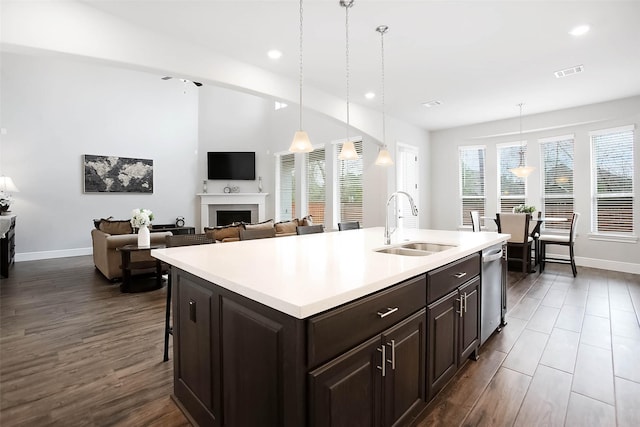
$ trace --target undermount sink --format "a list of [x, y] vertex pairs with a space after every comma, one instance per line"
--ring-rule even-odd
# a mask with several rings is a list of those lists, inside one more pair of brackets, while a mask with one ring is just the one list
[[455, 245], [448, 245], [426, 242], [412, 242], [392, 247], [388, 247], [375, 250], [377, 252], [397, 255], [410, 256], [426, 256], [456, 247]]

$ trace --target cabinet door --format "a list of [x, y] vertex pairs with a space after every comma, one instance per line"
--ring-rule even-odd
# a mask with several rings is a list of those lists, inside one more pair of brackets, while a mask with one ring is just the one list
[[218, 406], [214, 401], [218, 397], [214, 395], [213, 386], [214, 381], [212, 369], [211, 304], [214, 292], [201, 286], [184, 276], [173, 275], [173, 280], [176, 291], [174, 301], [174, 388], [175, 394], [194, 418], [200, 420], [215, 420], [214, 413]]
[[382, 334], [382, 342], [386, 347], [386, 374], [383, 380], [383, 426], [401, 425], [405, 424], [409, 416], [426, 401], [425, 355], [426, 351], [426, 311], [424, 309]]
[[428, 395], [430, 400], [440, 390], [455, 373], [457, 369], [457, 332], [460, 303], [457, 289], [427, 307], [428, 333], [427, 369]]
[[459, 344], [459, 363], [462, 364], [466, 358], [478, 348], [480, 339], [480, 311], [479, 307], [480, 295], [480, 279], [476, 278], [459, 288], [459, 297], [464, 299], [464, 311], [463, 316], [460, 320], [459, 335], [460, 339]]
[[382, 379], [381, 372], [382, 360], [380, 335], [378, 335], [352, 350], [338, 357], [309, 373], [309, 420], [312, 427], [328, 426], [361, 427], [377, 426], [380, 424]]

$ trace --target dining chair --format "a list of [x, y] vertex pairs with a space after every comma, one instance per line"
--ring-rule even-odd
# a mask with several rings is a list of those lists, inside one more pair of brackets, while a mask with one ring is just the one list
[[[544, 270], [546, 261], [547, 262], [569, 264], [571, 265], [573, 276], [577, 277], [577, 270], [575, 262], [574, 250], [574, 246], [576, 234], [576, 227], [580, 214], [578, 213], [573, 213], [571, 220], [570, 229], [568, 234], [558, 235], [544, 234], [540, 235], [539, 240], [541, 246], [540, 251], [540, 273]], [[554, 245], [569, 246], [569, 258], [547, 257], [546, 250], [547, 245]]]
[[296, 231], [297, 235], [302, 235], [309, 234], [320, 233], [324, 232], [324, 227], [321, 223], [317, 225], [301, 226], [297, 226]]
[[533, 265], [538, 265], [540, 256], [539, 243], [540, 230], [542, 222], [542, 211], [538, 211], [537, 218], [530, 218], [529, 229], [529, 234], [533, 239], [533, 250], [534, 256], [533, 261]]
[[360, 229], [360, 225], [359, 221], [355, 221], [351, 222], [342, 222], [338, 223], [338, 227], [339, 231], [343, 231], [355, 229]]
[[533, 238], [529, 234], [529, 230], [530, 214], [526, 213], [496, 213], [496, 221], [499, 233], [511, 234], [511, 238], [507, 242], [507, 258], [508, 262], [522, 263], [522, 273], [529, 273], [531, 270], [531, 254]]
[[252, 240], [257, 239], [270, 238], [275, 237], [276, 234], [274, 226], [270, 228], [258, 229], [239, 229], [239, 238], [241, 241], [246, 240]]
[[[170, 235], [165, 238], [165, 243], [167, 248], [185, 246], [208, 244], [212, 244], [215, 243], [215, 239], [207, 237], [207, 234], [187, 234], [183, 235]], [[173, 329], [170, 323], [170, 317], [172, 282], [172, 276], [171, 271], [169, 271], [167, 283], [166, 311], [165, 320], [164, 352], [163, 361], [169, 361], [168, 349], [169, 335], [172, 335]]]
[[474, 211], [470, 211], [470, 214], [472, 226], [472, 231], [475, 232], [480, 232], [481, 230], [480, 218], [479, 211], [472, 210]]

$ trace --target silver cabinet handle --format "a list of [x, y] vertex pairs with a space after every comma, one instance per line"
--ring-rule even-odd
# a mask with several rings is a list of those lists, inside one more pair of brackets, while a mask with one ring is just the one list
[[467, 313], [467, 298], [468, 296], [465, 291], [464, 298], [464, 312]]
[[381, 348], [376, 349], [382, 353], [381, 358], [381, 366], [376, 367], [382, 371], [382, 377], [386, 377], [386, 346], [382, 344]]
[[394, 308], [388, 307], [386, 312], [382, 313], [383, 312], [377, 312], [377, 315], [381, 318], [383, 318], [397, 311], [400, 308], [396, 307]]
[[465, 272], [460, 272], [452, 274], [457, 278], [459, 279], [464, 277], [468, 274]]
[[388, 343], [387, 343], [391, 348], [391, 359], [389, 360], [386, 361], [390, 363], [391, 363], [392, 370], [395, 370], [395, 340], [392, 340]]
[[457, 311], [455, 312], [459, 314], [459, 317], [463, 317], [463, 299], [462, 295], [460, 299], [456, 299], [455, 301], [459, 303], [459, 305], [460, 311]]

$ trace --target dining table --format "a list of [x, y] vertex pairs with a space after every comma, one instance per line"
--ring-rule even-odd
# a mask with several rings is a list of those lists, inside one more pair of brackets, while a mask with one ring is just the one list
[[[531, 220], [535, 220], [536, 222], [533, 228], [530, 228], [529, 236], [534, 239], [534, 261], [533, 266], [537, 265], [540, 256], [538, 243], [538, 239], [540, 235], [541, 227], [543, 223], [566, 222], [569, 220], [567, 218], [559, 217], [551, 217], [547, 216], [533, 217], [532, 215]], [[496, 216], [481, 216], [480, 219], [490, 219], [494, 221], [496, 225], [498, 225], [498, 221]], [[535, 269], [532, 268], [530, 272], [535, 272]]]

